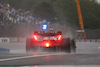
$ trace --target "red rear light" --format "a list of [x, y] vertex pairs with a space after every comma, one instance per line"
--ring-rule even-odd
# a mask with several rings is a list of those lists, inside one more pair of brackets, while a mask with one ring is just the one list
[[49, 47], [50, 44], [48, 43], [46, 43], [46, 47]]
[[34, 39], [37, 40], [37, 36], [35, 35], [34, 34]]
[[62, 36], [60, 34], [57, 39], [57, 40], [61, 40]]
[[34, 66], [37, 67], [37, 65]]

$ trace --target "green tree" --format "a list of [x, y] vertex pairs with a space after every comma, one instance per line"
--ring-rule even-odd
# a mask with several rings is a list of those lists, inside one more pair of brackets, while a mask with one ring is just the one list
[[99, 21], [100, 15], [100, 7], [98, 3], [97, 4], [96, 0], [90, 0], [92, 1], [88, 0], [83, 0], [85, 1], [81, 0], [80, 0], [81, 8], [83, 17], [83, 21], [85, 26], [85, 28], [100, 28], [100, 19]]
[[36, 6], [34, 12], [37, 16], [38, 17], [43, 18], [41, 19], [45, 19], [49, 21], [54, 22], [54, 17], [55, 19], [56, 14], [53, 9], [51, 5], [49, 3], [43, 2], [37, 5], [39, 6]]

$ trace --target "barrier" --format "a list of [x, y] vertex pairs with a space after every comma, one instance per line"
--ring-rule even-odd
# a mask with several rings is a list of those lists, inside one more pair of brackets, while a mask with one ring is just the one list
[[0, 38], [0, 43], [9, 43], [9, 38]]
[[[0, 43], [15, 43], [26, 42], [26, 39], [28, 38], [22, 37], [12, 37], [6, 38], [8, 37], [2, 38], [4, 37], [0, 38]], [[85, 39], [87, 40], [81, 39], [75, 39], [76, 42], [100, 42], [100, 39]]]
[[10, 38], [10, 42], [26, 42], [26, 38], [22, 37], [10, 37], [9, 40]]
[[2, 48], [0, 48], [0, 54], [6, 54], [10, 53], [10, 49]]
[[75, 39], [76, 42], [100, 42], [100, 39], [85, 39], [87, 40], [81, 39]]
[[[100, 42], [100, 39], [85, 39], [87, 40], [81, 39], [75, 39], [76, 42]], [[15, 37], [16, 38], [12, 37], [14, 38], [9, 38], [10, 40], [10, 42], [26, 42], [26, 38], [22, 38], [22, 37], [17, 38]]]

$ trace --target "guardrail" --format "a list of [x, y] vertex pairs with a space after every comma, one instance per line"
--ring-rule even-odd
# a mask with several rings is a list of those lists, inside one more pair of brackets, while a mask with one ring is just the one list
[[[7, 37], [3, 38], [4, 37], [0, 38], [0, 43], [15, 43], [26, 42], [26, 38], [24, 37]], [[100, 42], [100, 39], [75, 39], [76, 42]]]
[[0, 43], [12, 43], [15, 42], [13, 43], [20, 42], [26, 42], [26, 38], [22, 37], [0, 37]]
[[26, 42], [26, 38], [22, 37], [10, 37], [9, 40], [11, 43], [14, 42]]
[[10, 49], [2, 48], [0, 48], [0, 54], [6, 54], [10, 53]]
[[100, 42], [100, 39], [75, 39], [76, 42]]

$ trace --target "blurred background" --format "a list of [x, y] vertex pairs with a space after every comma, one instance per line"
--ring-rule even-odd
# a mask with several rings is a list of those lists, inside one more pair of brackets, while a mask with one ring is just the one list
[[[53, 28], [55, 30], [60, 30], [65, 33], [63, 34], [69, 33], [74, 34], [74, 35], [77, 39], [77, 36], [82, 36], [79, 34], [78, 33], [76, 37], [75, 35], [76, 33], [75, 31], [80, 29], [80, 25], [79, 24], [77, 11], [76, 2], [75, 0], [43, 0], [4, 0], [0, 0], [0, 37], [27, 37], [31, 35], [33, 31], [38, 30], [42, 30], [41, 25], [45, 23], [48, 24], [49, 28]], [[99, 21], [100, 15], [100, 5], [98, 1], [96, 0], [80, 0], [80, 2], [82, 13], [83, 21], [85, 30], [88, 37], [89, 38], [95, 38], [97, 36], [99, 38], [100, 38], [100, 34], [99, 36], [100, 30], [100, 19]]]

